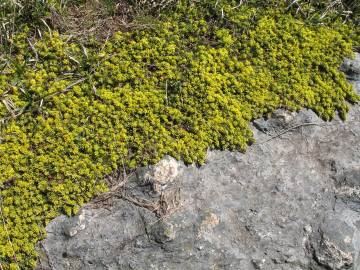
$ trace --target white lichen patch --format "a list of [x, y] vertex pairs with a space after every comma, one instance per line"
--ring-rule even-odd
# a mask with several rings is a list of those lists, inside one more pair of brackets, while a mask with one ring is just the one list
[[175, 159], [169, 156], [165, 156], [164, 158], [155, 165], [154, 166], [150, 166], [148, 171], [144, 174], [144, 180], [147, 182], [159, 184], [164, 185], [170, 182], [171, 182], [178, 176], [179, 172], [179, 162]]

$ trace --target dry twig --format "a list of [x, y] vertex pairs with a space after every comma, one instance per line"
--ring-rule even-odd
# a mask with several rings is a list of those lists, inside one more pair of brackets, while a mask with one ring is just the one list
[[302, 123], [304, 124], [299, 124], [286, 129], [275, 135], [264, 141], [258, 143], [258, 144], [262, 144], [270, 141], [276, 138], [281, 136], [286, 133], [294, 130], [301, 127], [306, 126], [312, 126], [316, 125], [317, 126], [323, 125], [326, 123]]

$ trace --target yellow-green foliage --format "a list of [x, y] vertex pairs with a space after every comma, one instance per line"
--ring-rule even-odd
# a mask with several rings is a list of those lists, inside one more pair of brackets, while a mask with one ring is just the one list
[[248, 123], [253, 119], [268, 114], [280, 107], [295, 111], [305, 107], [315, 110], [322, 118], [329, 120], [338, 112], [343, 119], [349, 109], [346, 101], [355, 102], [359, 99], [338, 69], [344, 56], [350, 56], [352, 44], [341, 31], [322, 26], [310, 27], [289, 16], [276, 14], [264, 15], [248, 23], [254, 12], [248, 9], [247, 13], [228, 13], [228, 23], [223, 26], [210, 25], [204, 18], [190, 15], [183, 20], [176, 14], [171, 19], [160, 22], [152, 29], [116, 33], [105, 45], [83, 47], [54, 32], [36, 40], [27, 39], [27, 31], [13, 39], [14, 54], [0, 74], [0, 118], [4, 119], [0, 129], [0, 188], [2, 217], [0, 224], [0, 259], [3, 269], [31, 269], [36, 263], [35, 243], [44, 237], [44, 225], [59, 213], [74, 214], [81, 205], [106, 188], [102, 178], [122, 165], [130, 168], [158, 161], [165, 153], [190, 162], [203, 163], [207, 149], [243, 149], [254, 140]]

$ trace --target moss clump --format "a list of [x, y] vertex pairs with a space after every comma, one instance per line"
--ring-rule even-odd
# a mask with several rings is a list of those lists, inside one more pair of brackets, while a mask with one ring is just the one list
[[349, 108], [347, 101], [356, 103], [359, 99], [338, 68], [345, 56], [351, 56], [352, 41], [343, 33], [350, 33], [351, 29], [344, 27], [309, 26], [290, 16], [267, 10], [253, 18], [255, 10], [251, 8], [237, 12], [228, 10], [226, 22], [218, 24], [208, 23], [210, 15], [199, 16], [198, 9], [187, 9], [183, 14], [179, 5], [179, 12], [160, 21], [151, 29], [117, 33], [104, 45], [93, 45], [85, 48], [54, 32], [35, 40], [27, 39], [27, 31], [13, 39], [14, 54], [0, 74], [0, 115], [3, 120], [0, 129], [0, 188], [2, 217], [0, 224], [0, 259], [3, 269], [31, 269], [36, 263], [35, 243], [44, 237], [44, 225], [59, 213], [74, 214], [81, 205], [106, 188], [102, 178], [122, 165], [130, 168], [158, 161], [166, 153], [190, 163], [204, 161], [207, 149], [233, 149], [244, 150], [253, 139], [249, 124], [252, 119], [268, 114], [280, 107], [295, 111], [305, 107], [315, 110], [323, 119], [330, 120], [338, 113], [344, 119]]

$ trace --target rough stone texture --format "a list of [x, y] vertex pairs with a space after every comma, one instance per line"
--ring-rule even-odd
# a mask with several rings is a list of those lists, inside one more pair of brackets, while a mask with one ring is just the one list
[[[55, 219], [47, 226], [48, 237], [39, 244], [40, 256], [39, 269], [140, 269], [173, 269], [306, 270], [345, 269], [360, 270], [360, 107], [356, 105], [351, 108], [347, 122], [343, 122], [338, 119], [325, 123], [312, 112], [307, 110], [294, 114], [278, 110], [271, 120], [260, 119], [254, 122], [254, 132], [257, 142], [245, 153], [212, 151], [208, 153], [206, 164], [199, 168], [195, 166], [188, 167], [168, 157], [155, 166], [140, 169], [128, 178], [125, 187], [106, 200], [99, 200], [84, 207], [79, 217], [68, 218], [63, 215]], [[343, 66], [360, 94], [360, 55], [356, 61], [347, 61]]]

